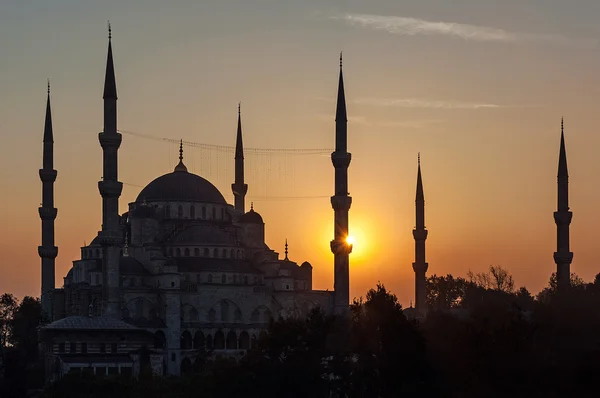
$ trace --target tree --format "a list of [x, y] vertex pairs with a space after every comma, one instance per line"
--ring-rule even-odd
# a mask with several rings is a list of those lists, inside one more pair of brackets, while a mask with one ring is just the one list
[[6, 349], [11, 343], [13, 332], [13, 322], [14, 314], [18, 307], [18, 301], [12, 294], [6, 293], [0, 296], [0, 354], [4, 363], [6, 360]]
[[470, 270], [468, 271], [467, 276], [469, 281], [482, 288], [488, 290], [494, 290], [506, 293], [512, 293], [514, 290], [514, 281], [512, 276], [509, 271], [499, 266], [490, 265], [488, 273], [479, 273], [475, 274]]
[[466, 296], [467, 289], [471, 284], [463, 278], [454, 278], [450, 273], [445, 276], [437, 276], [435, 274], [427, 278], [426, 282], [427, 294], [426, 300], [428, 308], [431, 310], [444, 310], [459, 307]]

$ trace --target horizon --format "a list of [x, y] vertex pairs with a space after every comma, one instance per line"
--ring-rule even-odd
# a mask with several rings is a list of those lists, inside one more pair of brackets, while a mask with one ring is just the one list
[[[119, 209], [122, 215], [147, 183], [173, 169], [177, 155], [176, 145], [131, 134], [228, 147], [234, 146], [238, 101], [242, 102], [243, 145], [248, 148], [333, 148], [339, 50], [344, 50], [344, 79], [348, 109], [348, 151], [354, 155], [349, 169], [350, 227], [356, 250], [350, 257], [351, 300], [381, 282], [407, 307], [414, 297], [414, 226], [417, 153], [421, 154], [425, 200], [428, 276], [486, 271], [490, 265], [501, 265], [515, 277], [515, 287], [526, 286], [533, 295], [545, 287], [556, 268], [552, 256], [556, 248], [556, 199], [561, 116], [565, 118], [565, 141], [570, 174], [572, 271], [588, 282], [597, 274], [600, 257], [594, 243], [600, 186], [594, 172], [600, 165], [594, 150], [600, 138], [589, 134], [600, 122], [593, 106], [599, 87], [595, 72], [600, 64], [596, 38], [600, 32], [594, 21], [600, 10], [592, 1], [582, 1], [576, 17], [565, 17], [560, 5], [543, 7], [540, 0], [500, 6], [501, 13], [489, 16], [493, 1], [461, 0], [456, 9], [430, 1], [399, 5], [380, 0], [369, 5], [318, 6], [316, 1], [284, 7], [265, 0], [255, 7], [235, 0], [216, 5], [178, 1], [164, 9], [149, 7], [77, 5], [61, 0], [53, 6], [8, 4], [0, 15], [0, 31], [8, 40], [5, 65], [1, 66], [0, 86], [7, 95], [0, 97], [0, 120], [8, 142], [0, 148], [1, 181], [12, 189], [0, 211], [3, 228], [0, 291], [40, 297], [40, 222], [37, 210], [42, 188], [37, 173], [42, 161], [42, 140], [47, 76], [51, 79], [56, 181], [56, 282], [58, 288], [85, 240], [88, 244], [100, 229], [101, 199], [96, 186], [101, 174], [101, 150], [97, 136], [102, 124], [102, 94], [107, 42], [106, 20], [111, 19], [120, 129], [124, 134], [119, 156], [119, 180], [125, 183]], [[271, 179], [274, 189], [268, 192], [269, 181], [254, 175], [256, 191], [249, 181], [255, 209], [264, 216], [267, 244], [282, 255], [287, 238], [291, 260], [313, 264], [313, 288], [333, 290], [333, 258], [328, 245], [333, 236], [333, 212], [328, 196], [333, 195], [333, 167], [328, 156], [308, 155], [311, 163], [303, 161]], [[213, 182], [230, 204], [234, 202], [228, 174], [233, 167], [233, 157], [203, 158], [203, 152], [187, 144], [183, 158], [190, 170], [202, 176], [217, 174]], [[530, 25], [526, 18], [543, 14]], [[216, 165], [223, 172], [204, 169]]]

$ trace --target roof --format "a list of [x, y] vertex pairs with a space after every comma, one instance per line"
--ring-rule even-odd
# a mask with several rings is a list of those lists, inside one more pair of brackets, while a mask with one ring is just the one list
[[111, 317], [105, 316], [88, 317], [82, 316], [70, 316], [51, 323], [41, 329], [48, 330], [101, 330], [140, 331], [141, 329]]
[[93, 353], [91, 354], [84, 354], [74, 355], [70, 354], [66, 355], [62, 354], [58, 354], [62, 362], [67, 364], [80, 363], [130, 363], [134, 361], [127, 355], [120, 354], [116, 355], [113, 355], [105, 353]]
[[121, 257], [119, 262], [120, 268], [120, 274], [124, 275], [131, 274], [139, 275], [142, 274], [149, 274], [149, 272], [143, 265], [143, 264], [133, 257], [126, 256], [128, 257]]
[[233, 245], [237, 243], [234, 236], [219, 228], [213, 225], [207, 224], [200, 224], [198, 225], [192, 225], [186, 228], [181, 232], [170, 240], [170, 243], [178, 244], [191, 243], [196, 244], [200, 243], [204, 245], [213, 244], [224, 244]]
[[250, 211], [241, 216], [240, 220], [239, 221], [240, 223], [253, 224], [264, 224], [263, 218], [262, 217], [259, 213], [254, 211], [254, 209], [251, 209]]
[[261, 272], [254, 267], [253, 267], [251, 263], [245, 260], [237, 259], [209, 258], [203, 257], [194, 257], [190, 258], [176, 258], [174, 259], [177, 265], [179, 272], [197, 272], [204, 271], [248, 273], [260, 274]]
[[207, 180], [197, 175], [188, 172], [184, 170], [179, 169], [171, 173], [166, 174], [157, 178], [151, 182], [141, 191], [135, 202], [152, 202], [173, 201], [211, 203], [225, 205], [227, 204], [223, 196], [215, 186]]

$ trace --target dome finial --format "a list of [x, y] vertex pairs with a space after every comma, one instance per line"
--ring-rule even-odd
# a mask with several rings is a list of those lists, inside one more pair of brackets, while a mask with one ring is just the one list
[[288, 260], [288, 242], [286, 237], [285, 244], [285, 260]]
[[50, 80], [48, 77], [47, 82], [47, 92], [49, 96], [50, 93]]
[[342, 68], [343, 58], [343, 53], [344, 52], [340, 51], [340, 68]]
[[184, 165], [183, 160], [183, 143], [182, 139], [180, 139], [179, 154], [179, 162], [175, 168], [174, 171], [179, 171], [186, 172], [188, 171], [186, 166]]
[[251, 202], [251, 211], [254, 211], [253, 206], [253, 202]]
[[112, 38], [112, 31], [110, 21], [106, 22], [108, 23], [108, 31], [109, 35], [108, 37], [110, 41]]

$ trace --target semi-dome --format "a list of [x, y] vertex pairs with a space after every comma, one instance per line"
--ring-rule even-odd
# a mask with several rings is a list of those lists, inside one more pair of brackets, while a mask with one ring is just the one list
[[157, 201], [201, 202], [226, 205], [227, 204], [223, 196], [215, 186], [207, 180], [197, 175], [188, 172], [180, 168], [173, 172], [159, 177], [152, 181], [141, 191], [135, 202], [143, 202], [144, 200], [150, 202]]
[[243, 215], [241, 216], [239, 221], [240, 223], [249, 224], [264, 224], [264, 222], [262, 217], [257, 211], [256, 213], [252, 207], [251, 210]]

